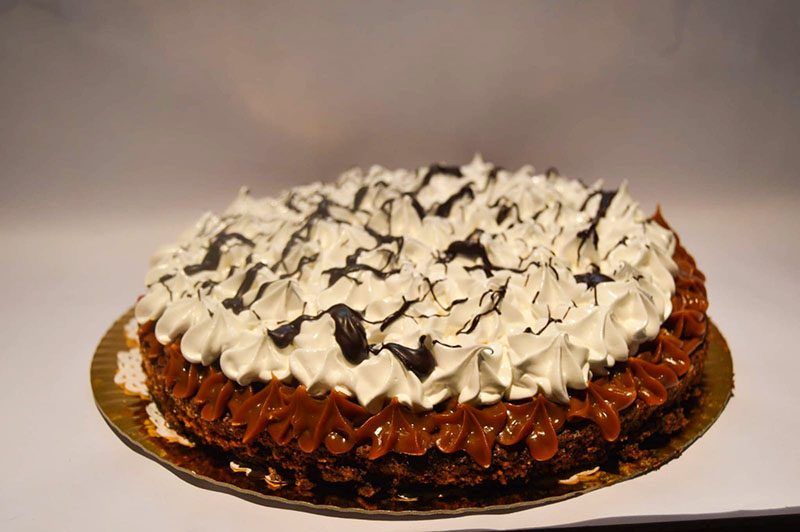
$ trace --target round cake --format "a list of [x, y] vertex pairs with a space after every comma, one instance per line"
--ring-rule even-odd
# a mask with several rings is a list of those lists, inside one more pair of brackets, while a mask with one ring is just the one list
[[223, 215], [207, 213], [175, 243], [158, 249], [146, 277], [146, 291], [135, 307], [144, 370], [152, 397], [173, 428], [212, 451], [266, 471], [275, 487], [290, 486], [303, 491], [330, 484], [364, 498], [405, 496], [418, 490], [482, 490], [557, 479], [615, 458], [640, 460], [655, 439], [683, 428], [684, 410], [696, 398], [706, 354], [707, 306], [704, 277], [660, 214], [645, 215], [623, 185], [612, 190], [561, 177], [554, 168], [538, 174], [529, 166], [510, 172], [476, 158], [465, 167], [436, 165], [414, 171], [374, 168], [348, 171], [335, 182], [299, 186], [276, 197], [254, 199], [244, 189]]

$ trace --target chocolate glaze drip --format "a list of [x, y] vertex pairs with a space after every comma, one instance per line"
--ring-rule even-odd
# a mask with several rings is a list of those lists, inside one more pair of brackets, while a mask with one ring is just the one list
[[605, 282], [613, 282], [614, 279], [601, 273], [596, 265], [592, 265], [593, 267], [591, 272], [583, 274], [578, 274], [574, 276], [576, 282], [586, 284], [590, 288], [595, 288], [599, 284]]
[[301, 326], [304, 321], [318, 319], [322, 314], [316, 316], [302, 315], [287, 323], [280, 326], [275, 329], [271, 329], [267, 331], [274, 344], [279, 348], [286, 348], [300, 332]]
[[312, 263], [316, 261], [319, 255], [320, 254], [316, 253], [309, 256], [304, 256], [300, 258], [297, 265], [293, 271], [290, 271], [280, 276], [280, 278], [283, 279], [293, 276], [301, 271], [306, 264]]
[[365, 196], [369, 189], [370, 188], [367, 185], [361, 186], [354, 196], [353, 205], [351, 210], [354, 212], [358, 210]]
[[327, 312], [335, 322], [335, 330], [334, 334], [336, 341], [340, 347], [345, 358], [349, 362], [353, 364], [358, 364], [364, 360], [369, 356], [369, 352], [365, 329], [361, 321], [361, 316], [358, 312], [343, 304], [337, 304], [330, 308]]
[[253, 247], [256, 245], [250, 240], [239, 233], [228, 233], [222, 232], [212, 240], [204, 257], [200, 263], [186, 266], [183, 271], [188, 275], [194, 275], [202, 271], [215, 270], [217, 269], [221, 255], [221, 248], [231, 240], [237, 240], [243, 244]]
[[[281, 349], [287, 347], [301, 331], [302, 322], [316, 320], [325, 314], [330, 315], [335, 325], [334, 337], [346, 360], [353, 364], [358, 364], [367, 358], [371, 352], [378, 352], [384, 347], [399, 359], [404, 366], [422, 379], [431, 373], [435, 364], [435, 360], [423, 343], [424, 335], [420, 340], [420, 345], [416, 348], [412, 348], [393, 343], [383, 344], [379, 347], [369, 345], [366, 338], [366, 332], [362, 323], [363, 318], [359, 312], [343, 304], [338, 304], [314, 316], [304, 314], [289, 322], [267, 332], [275, 345]], [[382, 331], [402, 315], [417, 300], [405, 301], [403, 307], [382, 321]]]
[[425, 345], [425, 336], [421, 336], [419, 344], [419, 348], [414, 349], [395, 343], [387, 343], [383, 344], [383, 348], [387, 349], [411, 371], [415, 374], [423, 381], [426, 377], [431, 374], [435, 366], [435, 359], [431, 353]]
[[499, 172], [505, 169], [499, 166], [495, 166], [488, 172], [486, 181], [483, 189], [480, 190], [481, 193], [485, 192], [491, 184], [497, 180]]
[[628, 237], [629, 236], [625, 235], [610, 249], [609, 249], [604, 258], [604, 260], [607, 260], [611, 253], [612, 252], [617, 248], [621, 246], [625, 246], [627, 245]]
[[367, 358], [369, 353], [365, 330], [362, 323], [360, 313], [343, 304], [338, 304], [314, 316], [302, 315], [289, 322], [274, 329], [268, 330], [268, 334], [277, 347], [286, 348], [300, 332], [302, 323], [306, 321], [319, 319], [324, 314], [330, 315], [335, 325], [334, 337], [346, 360], [353, 364], [357, 364]]
[[[485, 246], [479, 240], [482, 230], [477, 229], [464, 240], [453, 241], [448, 246], [443, 255], [437, 259], [438, 262], [446, 264], [452, 261], [455, 257], [460, 256], [466, 257], [475, 260], [480, 260], [481, 264], [466, 267], [466, 271], [483, 270], [487, 277], [491, 277], [493, 271], [504, 270], [519, 273], [524, 272], [526, 268], [516, 268], [496, 266], [490, 261]], [[537, 261], [532, 261], [528, 265], [539, 265]]]
[[480, 259], [490, 274], [493, 265], [488, 257], [486, 249], [480, 242], [473, 240], [460, 240], [451, 242], [445, 252], [445, 257], [439, 262], [448, 262], [457, 256], [464, 256], [475, 260]]
[[[550, 324], [555, 323], [563, 323], [563, 318], [564, 320], [572, 307], [569, 307], [562, 318], [553, 318], [550, 312], [550, 308], [548, 305], [547, 309], [548, 313], [546, 324], [542, 328], [537, 331], [533, 331], [530, 327], [527, 327], [524, 332], [533, 334], [538, 336], [542, 334], [547, 328]], [[539, 292], [538, 291], [534, 299], [534, 303], [538, 296]]]

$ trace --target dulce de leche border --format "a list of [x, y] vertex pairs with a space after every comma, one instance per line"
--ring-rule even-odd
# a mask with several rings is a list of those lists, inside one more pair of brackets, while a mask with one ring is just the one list
[[639, 476], [660, 467], [683, 452], [715, 422], [731, 397], [733, 388], [733, 369], [730, 351], [725, 340], [715, 325], [709, 321], [710, 327], [707, 334], [708, 354], [701, 382], [703, 393], [696, 407], [687, 414], [688, 424], [685, 429], [673, 435], [657, 448], [650, 451], [647, 459], [637, 463], [621, 463], [618, 468], [605, 468], [574, 485], [555, 484], [524, 491], [514, 502], [507, 502], [508, 496], [494, 500], [491, 493], [479, 500], [475, 499], [456, 508], [441, 509], [412, 500], [402, 501], [396, 500], [375, 509], [360, 508], [359, 502], [343, 500], [334, 493], [318, 493], [312, 496], [282, 490], [274, 491], [263, 479], [232, 472], [228, 461], [200, 447], [186, 447], [154, 435], [147, 425], [148, 416], [144, 409], [149, 401], [126, 393], [114, 383], [118, 352], [128, 350], [123, 328], [133, 315], [131, 308], [111, 326], [100, 342], [93, 356], [90, 372], [92, 390], [98, 409], [116, 434], [133, 449], [158, 462], [182, 478], [200, 487], [226, 492], [261, 504], [315, 512], [341, 514], [364, 518], [370, 517], [385, 518], [408, 516], [429, 517], [518, 510], [553, 503]]

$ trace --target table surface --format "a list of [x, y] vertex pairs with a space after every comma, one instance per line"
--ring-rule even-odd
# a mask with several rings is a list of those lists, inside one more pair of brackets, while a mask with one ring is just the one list
[[[503, 98], [536, 111], [554, 134], [533, 133], [520, 144], [511, 133], [528, 127], [488, 95], [459, 92], [457, 96], [486, 102], [489, 113], [442, 125], [463, 113], [463, 108], [421, 103], [403, 92], [377, 107], [364, 99], [390, 86], [380, 79], [374, 86], [336, 85], [323, 67], [333, 57], [317, 45], [315, 55], [294, 55], [298, 72], [281, 62], [281, 75], [295, 81], [275, 89], [262, 74], [245, 75], [236, 61], [260, 64], [275, 60], [258, 45], [263, 32], [248, 23], [247, 13], [210, 19], [208, 4], [193, 13], [188, 27], [174, 24], [180, 13], [154, 7], [107, 8], [100, 2], [0, 3], [0, 101], [5, 127], [0, 127], [0, 250], [0, 326], [5, 340], [0, 401], [5, 419], [0, 456], [0, 527], [13, 530], [59, 528], [102, 530], [113, 522], [126, 531], [154, 525], [179, 530], [336, 527], [363, 530], [511, 528], [586, 522], [623, 522], [800, 507], [800, 465], [797, 384], [800, 362], [793, 334], [797, 329], [800, 188], [797, 183], [800, 112], [797, 105], [796, 12], [785, 18], [772, 7], [758, 13], [732, 9], [718, 20], [713, 1], [694, 6], [683, 16], [687, 29], [677, 51], [667, 56], [650, 39], [670, 41], [673, 34], [657, 25], [663, 4], [643, 14], [634, 3], [611, 4], [587, 14], [544, 9], [541, 14], [569, 27], [574, 18], [595, 20], [584, 35], [573, 32], [580, 45], [547, 71], [561, 76], [558, 88], [535, 88], [535, 96], [505, 91]], [[94, 406], [89, 381], [90, 356], [108, 326], [137, 299], [150, 253], [189, 225], [206, 209], [223, 209], [241, 183], [269, 193], [291, 182], [285, 175], [330, 179], [349, 162], [411, 166], [438, 159], [465, 160], [478, 148], [506, 157], [505, 163], [565, 161], [567, 173], [588, 180], [602, 173], [612, 185], [627, 176], [632, 192], [648, 211], [658, 202], [707, 277], [711, 315], [729, 343], [734, 359], [735, 393], [720, 419], [682, 457], [645, 476], [553, 505], [511, 513], [409, 521], [351, 519], [265, 506], [188, 484], [158, 464], [130, 450], [107, 426]], [[582, 40], [619, 31], [635, 19], [644, 28], [621, 47], [609, 43], [592, 59], [601, 67], [569, 69], [563, 66], [593, 48]], [[338, 90], [336, 104], [360, 111], [351, 123], [326, 107], [309, 110], [301, 104], [322, 89]], [[492, 52], [499, 57], [519, 44], [523, 30], [510, 26], [515, 38], [495, 27]], [[278, 103], [269, 121], [258, 115], [260, 102], [246, 97], [261, 86]], [[313, 34], [333, 35], [341, 21], [328, 12], [317, 21]], [[403, 72], [418, 80], [429, 79], [430, 63], [411, 61]], [[378, 55], [396, 53], [378, 35], [354, 36], [359, 45], [376, 42]], [[406, 113], [388, 114], [397, 102], [426, 124], [418, 132], [410, 128]], [[452, 86], [426, 86], [431, 99], [448, 103]], [[288, 27], [300, 32], [290, 46], [306, 51], [298, 17], [286, 15]], [[363, 133], [378, 121], [384, 138], [373, 142]], [[434, 39], [420, 17], [402, 24], [419, 24], [421, 38]], [[360, 53], [335, 40], [335, 54]], [[464, 131], [462, 140], [447, 140], [450, 126]], [[491, 126], [491, 138], [477, 134], [479, 122]], [[344, 86], [354, 89], [358, 102], [346, 99]], [[284, 105], [294, 106], [296, 117], [279, 113]], [[302, 77], [319, 66], [320, 78]], [[445, 64], [441, 51], [432, 60]]]

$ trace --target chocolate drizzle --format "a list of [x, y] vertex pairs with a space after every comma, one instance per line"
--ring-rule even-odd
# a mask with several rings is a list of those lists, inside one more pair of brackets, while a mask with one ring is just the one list
[[395, 311], [384, 319], [381, 323], [380, 327], [380, 331], [384, 331], [388, 327], [397, 320], [405, 315], [405, 313], [411, 306], [420, 301], [419, 299], [407, 300], [403, 296], [403, 302], [401, 306]]
[[474, 193], [470, 185], [466, 185], [436, 208], [435, 215], [441, 217], [448, 217], [455, 202], [465, 197], [469, 197], [470, 199], [474, 199]]
[[[498, 210], [495, 220], [498, 225], [502, 224], [513, 211], [515, 214], [515, 219], [518, 224], [522, 222], [520, 215], [519, 205], [515, 202], [503, 196], [490, 205], [491, 208], [497, 208]], [[540, 215], [542, 211], [540, 211], [530, 218], [535, 221], [536, 217]]]
[[499, 306], [505, 296], [507, 291], [508, 281], [506, 281], [506, 284], [495, 290], [489, 290], [481, 296], [481, 304], [485, 296], [489, 296], [491, 304], [488, 308], [480, 312], [461, 328], [456, 334], [469, 334], [476, 328], [481, 318], [494, 312], [500, 313]]
[[590, 237], [595, 248], [597, 248], [598, 244], [599, 236], [597, 232], [597, 227], [601, 219], [605, 216], [610, 205], [613, 199], [616, 195], [618, 191], [615, 190], [611, 191], [595, 191], [588, 196], [579, 210], [585, 210], [590, 200], [595, 196], [600, 195], [600, 200], [597, 211], [588, 228], [578, 232], [577, 235], [580, 239], [580, 243], [578, 249], [578, 257], [580, 257], [581, 249]]
[[415, 191], [415, 194], [424, 188], [428, 186], [432, 178], [437, 175], [447, 175], [458, 178], [464, 177], [459, 166], [448, 166], [435, 163], [430, 166], [424, 176], [422, 181]]
[[451, 242], [446, 249], [443, 256], [437, 260], [441, 263], [448, 263], [458, 256], [463, 256], [470, 259], [481, 261], [481, 269], [483, 269], [487, 277], [491, 276], [494, 266], [489, 259], [484, 245], [480, 242], [481, 230], [476, 230], [465, 239]]
[[340, 223], [344, 223], [332, 217], [329, 208], [331, 203], [328, 198], [323, 196], [312, 213], [307, 215], [301, 227], [291, 234], [286, 244], [282, 250], [280, 259], [271, 268], [275, 273], [281, 265], [286, 269], [285, 262], [293, 248], [300, 242], [306, 242], [310, 240], [311, 236], [311, 231], [317, 219], [333, 219]]
[[[358, 256], [365, 249], [359, 248], [356, 252], [350, 255], [346, 259], [346, 265], [343, 267], [339, 267], [327, 269], [323, 273], [329, 275], [329, 286], [334, 285], [337, 281], [343, 277], [348, 277], [348, 274], [358, 271], [367, 271], [379, 278], [384, 279], [399, 272], [399, 269], [394, 269], [387, 271], [383, 271], [366, 264], [361, 264], [357, 262]], [[353, 279], [357, 284], [361, 284], [357, 279]]]
[[184, 271], [186, 275], [194, 275], [202, 271], [216, 270], [219, 264], [222, 246], [227, 244], [230, 240], [237, 240], [243, 244], [252, 247], [256, 246], [253, 242], [239, 233], [228, 233], [222, 232], [212, 240], [205, 255], [200, 263], [184, 267]]
[[267, 267], [267, 265], [263, 263], [257, 263], [246, 271], [245, 276], [235, 295], [222, 301], [222, 305], [226, 308], [230, 309], [237, 314], [241, 312], [245, 307], [243, 301], [243, 297], [246, 292], [250, 290], [258, 272], [261, 269]]

